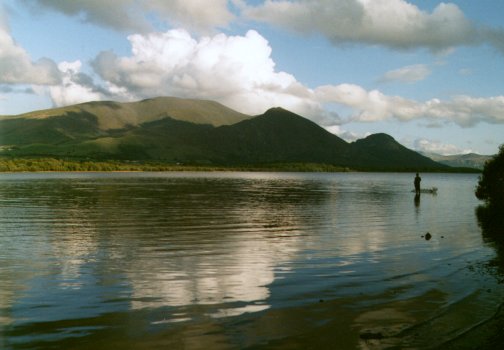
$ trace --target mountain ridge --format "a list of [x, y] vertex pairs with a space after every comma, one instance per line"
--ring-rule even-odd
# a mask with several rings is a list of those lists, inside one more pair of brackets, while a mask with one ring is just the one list
[[433, 153], [428, 153], [422, 152], [422, 154], [437, 162], [453, 167], [466, 167], [478, 169], [482, 170], [484, 167], [486, 162], [491, 159], [494, 155], [484, 155], [473, 153], [450, 155], [444, 155]]
[[0, 155], [14, 157], [53, 157], [79, 159], [146, 161], [156, 161], [170, 163], [232, 165], [287, 163], [318, 163], [364, 170], [442, 170], [448, 167], [404, 147], [388, 134], [375, 134], [352, 143], [347, 142], [308, 119], [280, 107], [272, 108], [257, 116], [250, 116], [237, 112], [214, 101], [162, 97], [130, 103], [122, 103], [110, 101], [85, 103], [56, 109], [32, 112], [0, 119]]
[[250, 118], [250, 116], [231, 109], [215, 101], [198, 99], [185, 99], [174, 97], [157, 97], [134, 102], [94, 101], [56, 108], [30, 112], [12, 116], [2, 116], [3, 119], [23, 118], [28, 119], [44, 119], [64, 116], [68, 114], [83, 113], [96, 116], [99, 128], [103, 130], [118, 129], [131, 125], [135, 126], [147, 122], [169, 117], [198, 124], [210, 124], [216, 126], [226, 125]]

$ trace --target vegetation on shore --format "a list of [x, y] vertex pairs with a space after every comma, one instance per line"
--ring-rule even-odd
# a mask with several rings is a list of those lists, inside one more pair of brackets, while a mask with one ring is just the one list
[[495, 207], [504, 208], [504, 145], [501, 145], [499, 153], [486, 163], [481, 176], [475, 193], [478, 199], [485, 201], [488, 206]]
[[[101, 172], [124, 171], [143, 171], [147, 172], [164, 171], [274, 171], [297, 172], [338, 172], [361, 171], [395, 171], [388, 168], [384, 169], [368, 168], [351, 168], [334, 165], [333, 164], [300, 162], [284, 163], [266, 163], [233, 165], [215, 164], [205, 164], [201, 163], [187, 164], [162, 162], [158, 162], [115, 160], [96, 160], [88, 159], [84, 160], [74, 159], [44, 158], [22, 158], [0, 157], [0, 172], [47, 172], [51, 171], [58, 172]], [[442, 171], [445, 172], [477, 172], [477, 169], [461, 168], [449, 168]], [[405, 172], [415, 172], [417, 169], [399, 169], [396, 171]], [[439, 168], [431, 171], [440, 171]]]
[[347, 168], [326, 164], [306, 163], [284, 163], [224, 166], [224, 165], [188, 164], [172, 163], [131, 161], [123, 161], [113, 160], [105, 161], [83, 160], [74, 160], [50, 158], [0, 158], [0, 172], [40, 172], [49, 171], [64, 172], [68, 171], [83, 172], [101, 172], [124, 171], [143, 171], [147, 172], [164, 171], [289, 171], [312, 172], [338, 172], [351, 171]]
[[[500, 281], [504, 282], [502, 278], [504, 274], [504, 165], [504, 144], [499, 148], [499, 153], [487, 162], [480, 177], [475, 193], [477, 198], [486, 203], [477, 207], [476, 212], [478, 223], [482, 230], [482, 234], [484, 241], [492, 245], [495, 249], [497, 253], [496, 257], [491, 261], [490, 266], [497, 269]], [[482, 334], [486, 334], [485, 338], [479, 342], [479, 348], [484, 349], [493, 349], [498, 348], [504, 341], [504, 335], [501, 331], [504, 327], [504, 309], [502, 304], [492, 319], [485, 323], [480, 327], [476, 328], [474, 332], [469, 333], [473, 339], [475, 335]]]

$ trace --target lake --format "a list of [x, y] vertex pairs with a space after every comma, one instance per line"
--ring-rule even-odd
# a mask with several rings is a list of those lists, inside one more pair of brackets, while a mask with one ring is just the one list
[[474, 210], [481, 203], [473, 196], [478, 177], [473, 174], [422, 174], [422, 187], [438, 187], [438, 194], [423, 194], [417, 199], [412, 191], [414, 174], [390, 173], [187, 173], [24, 173], [0, 174], [0, 349], [343, 349], [421, 348], [443, 346], [478, 327], [493, 316], [504, 298], [502, 276], [491, 263], [497, 254], [493, 246], [484, 240]]

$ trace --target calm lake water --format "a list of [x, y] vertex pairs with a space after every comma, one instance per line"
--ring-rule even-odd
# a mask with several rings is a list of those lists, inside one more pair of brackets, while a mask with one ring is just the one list
[[[503, 299], [504, 289], [490, 262], [497, 256], [494, 248], [483, 240], [474, 209], [479, 203], [473, 194], [478, 175], [448, 174], [421, 174], [423, 187], [438, 186], [438, 195], [424, 194], [417, 201], [412, 192], [414, 174], [339, 173], [335, 174], [291, 173], [37, 173], [33, 174], [0, 174], [0, 349], [326, 349], [380, 349], [394, 346], [416, 348], [441, 346], [492, 317]], [[423, 236], [428, 232], [433, 236], [429, 241]]]

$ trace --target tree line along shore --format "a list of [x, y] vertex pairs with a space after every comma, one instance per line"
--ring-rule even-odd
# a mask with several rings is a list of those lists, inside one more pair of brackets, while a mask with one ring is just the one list
[[307, 163], [285, 163], [265, 164], [243, 165], [229, 165], [195, 164], [167, 163], [163, 162], [126, 161], [114, 160], [105, 161], [83, 160], [60, 159], [54, 158], [0, 158], [0, 172], [112, 172], [129, 171], [133, 172], [138, 171], [148, 172], [165, 171], [269, 171], [273, 170], [284, 171], [305, 171], [328, 172], [339, 172], [352, 171], [348, 168], [327, 164]]
[[[108, 160], [43, 158], [20, 158], [0, 157], [0, 172], [100, 172], [141, 171], [145, 172], [168, 171], [265, 171], [322, 172], [377, 171], [410, 172], [423, 171], [440, 172], [438, 169], [425, 169], [403, 168], [398, 169], [377, 167], [369, 168], [362, 167], [358, 168], [352, 168], [330, 164], [320, 163], [275, 163], [253, 164], [218, 164], [196, 163], [192, 164], [170, 163], [159, 161]], [[441, 171], [442, 172], [452, 172], [475, 173], [481, 172], [479, 170], [470, 168], [448, 168]]]

